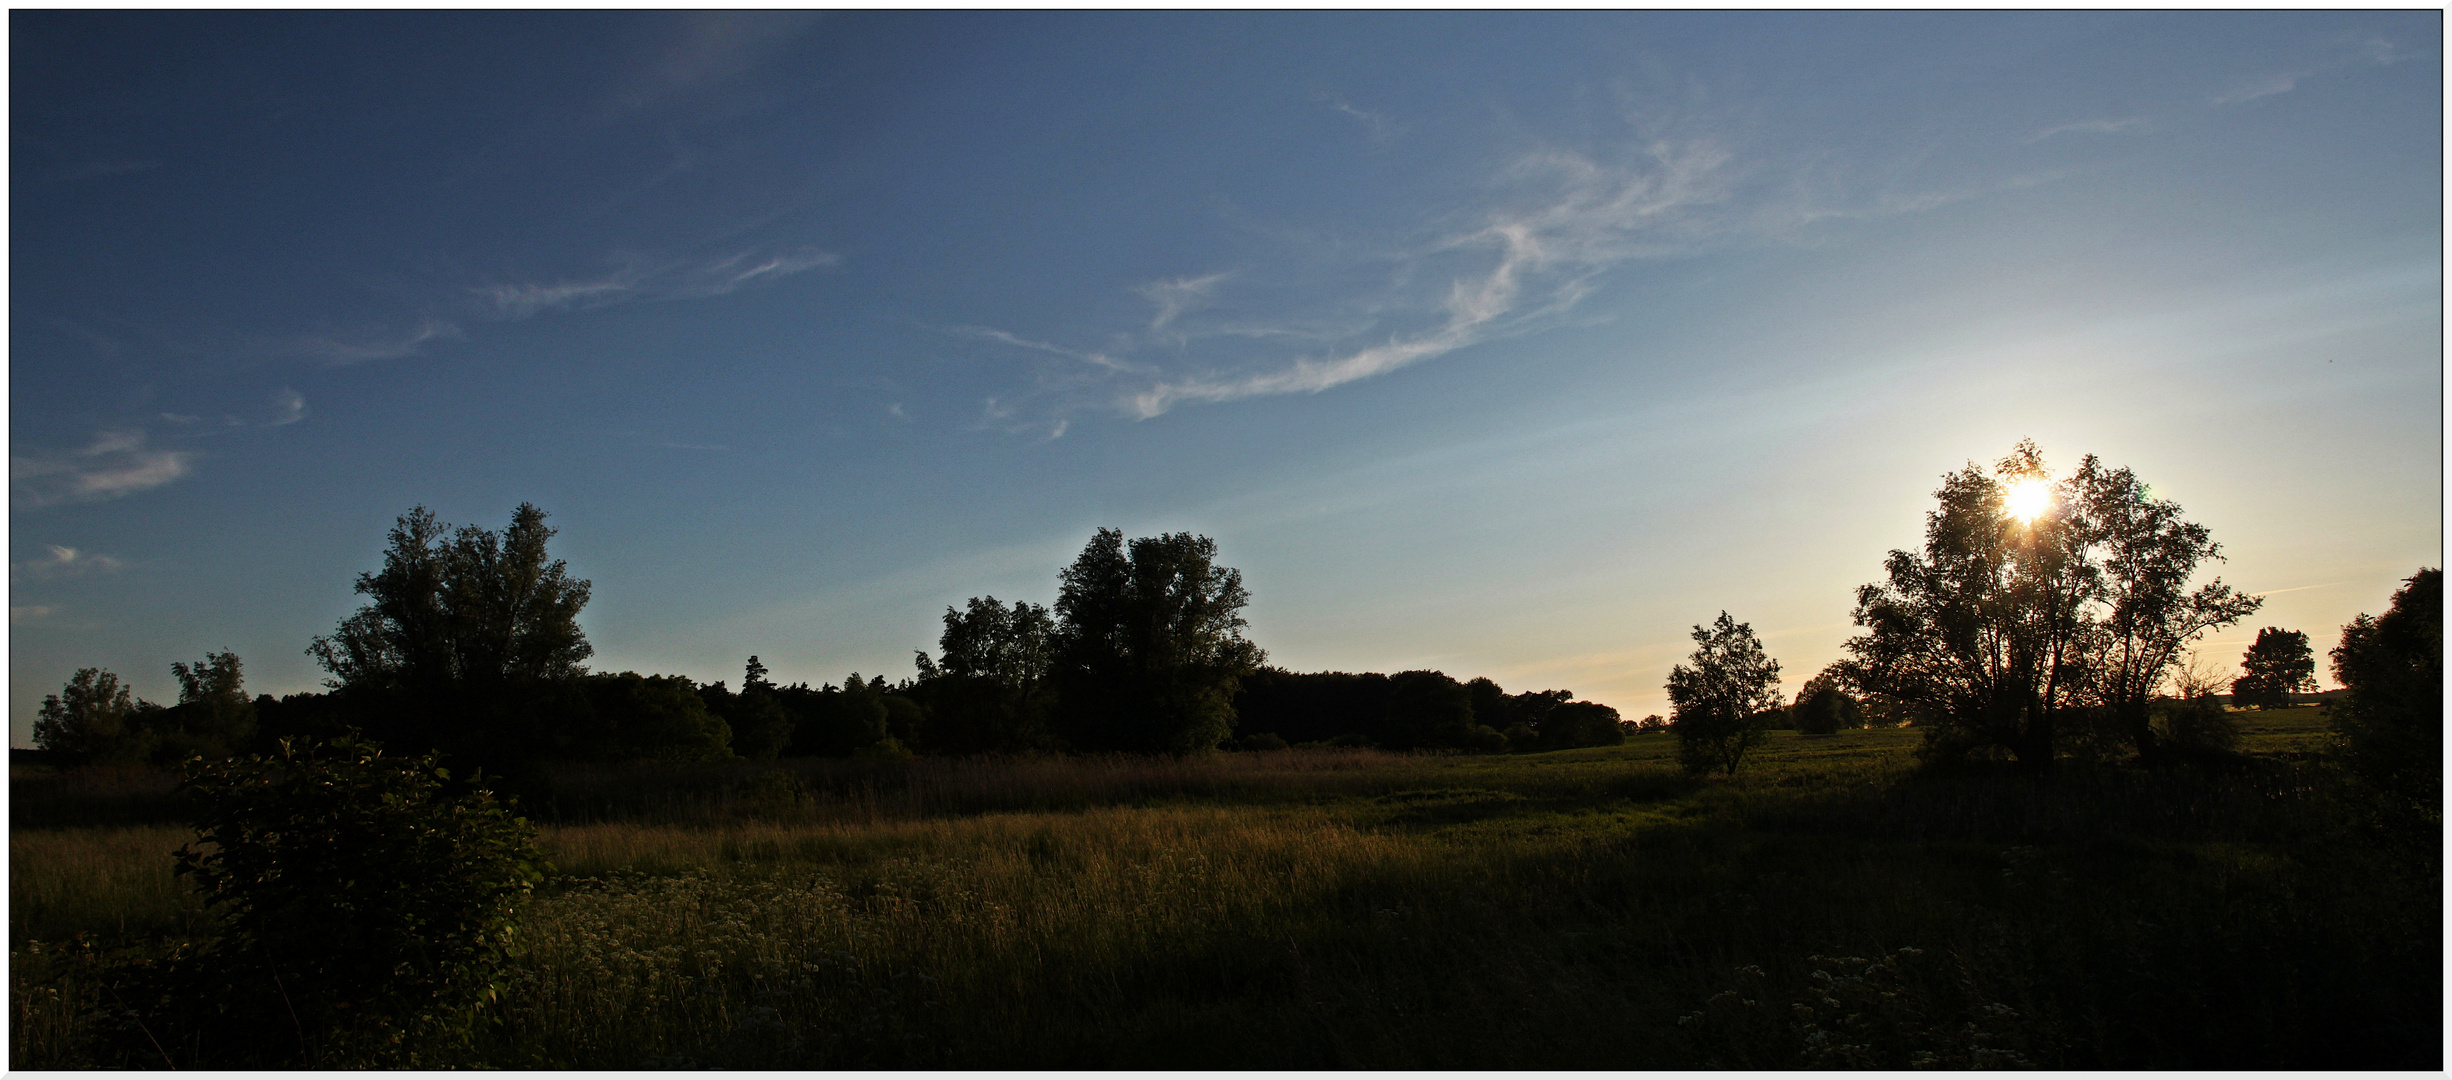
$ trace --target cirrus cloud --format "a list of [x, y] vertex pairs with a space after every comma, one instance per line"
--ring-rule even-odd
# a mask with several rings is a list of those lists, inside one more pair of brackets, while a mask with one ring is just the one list
[[74, 450], [36, 450], [11, 454], [12, 505], [23, 510], [62, 504], [104, 501], [166, 485], [190, 473], [195, 452], [148, 448], [146, 433], [134, 429], [101, 432], [87, 446]]

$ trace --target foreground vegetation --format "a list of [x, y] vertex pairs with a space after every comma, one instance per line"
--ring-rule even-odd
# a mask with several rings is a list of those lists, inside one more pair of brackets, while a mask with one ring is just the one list
[[[2241, 715], [2246, 755], [2217, 766], [2066, 768], [2038, 776], [1917, 772], [1913, 730], [1770, 735], [1734, 780], [1691, 778], [1664, 734], [1613, 747], [1508, 756], [1399, 755], [1367, 750], [1294, 750], [1191, 758], [732, 762], [677, 772], [601, 766], [558, 774], [543, 839], [556, 868], [528, 908], [506, 992], [458, 1063], [534, 1067], [1480, 1067], [1608, 1068], [1858, 1066], [2437, 1068], [2441, 1034], [2439, 833], [2411, 832], [2322, 756], [2332, 741], [2313, 708]], [[169, 850], [192, 837], [158, 795], [87, 793], [117, 825], [20, 829], [11, 835], [13, 1066], [186, 1065], [141, 1039], [108, 1038], [109, 962], [211, 930], [200, 904], [171, 879]], [[20, 800], [64, 778], [19, 777]]]

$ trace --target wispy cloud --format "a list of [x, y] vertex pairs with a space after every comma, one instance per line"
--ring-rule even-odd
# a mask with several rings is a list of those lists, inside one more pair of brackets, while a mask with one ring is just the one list
[[1200, 276], [1147, 283], [1136, 290], [1157, 308], [1148, 329], [1161, 332], [1180, 314], [1203, 303], [1218, 284], [1229, 276], [1226, 271]]
[[79, 450], [12, 453], [12, 503], [22, 510], [66, 503], [103, 501], [158, 487], [180, 479], [191, 470], [194, 452], [148, 449], [145, 433], [138, 429], [100, 433], [92, 443]]
[[2210, 97], [2208, 102], [2216, 106], [2237, 104], [2292, 91], [2300, 79], [2306, 76], [2306, 72], [2288, 72], [2261, 76], [2246, 80]]
[[944, 329], [951, 333], [998, 342], [1018, 348], [1070, 358], [1111, 371], [1124, 372], [1139, 370], [1136, 366], [1117, 359], [1104, 352], [1072, 349], [1046, 342], [1027, 339], [1000, 329], [976, 326], [957, 326]]
[[1523, 194], [1514, 205], [1488, 212], [1476, 226], [1437, 238], [1396, 261], [1395, 279], [1444, 281], [1444, 288], [1424, 297], [1428, 324], [1329, 355], [1298, 357], [1275, 367], [1229, 374], [1200, 373], [1167, 378], [1126, 392], [1120, 401], [1128, 415], [1149, 419], [1186, 402], [1222, 402], [1260, 396], [1316, 392], [1389, 372], [1517, 330], [1573, 307], [1589, 290], [1592, 276], [1628, 259], [1677, 253], [1692, 237], [1690, 214], [1725, 197], [1722, 171], [1732, 156], [1716, 144], [1656, 142], [1639, 165], [1615, 169], [1576, 152], [1547, 151], [1520, 158], [1500, 179]]
[[780, 253], [746, 250], [724, 257], [691, 261], [654, 261], [629, 257], [610, 272], [590, 279], [557, 281], [551, 284], [523, 283], [499, 284], [474, 290], [489, 301], [498, 317], [523, 318], [551, 311], [593, 308], [615, 303], [700, 298], [724, 295], [744, 287], [839, 263], [840, 255], [805, 246]]
[[292, 388], [284, 387], [274, 397], [276, 412], [273, 418], [266, 422], [266, 426], [283, 426], [299, 422], [304, 419], [307, 413], [306, 403], [302, 394]]
[[314, 335], [296, 340], [277, 350], [318, 360], [337, 366], [403, 358], [419, 354], [428, 343], [463, 336], [456, 324], [428, 315], [406, 330], [379, 328], [347, 333]]
[[16, 576], [40, 580], [79, 577], [89, 573], [112, 573], [124, 568], [124, 563], [115, 557], [95, 552], [84, 552], [72, 547], [46, 544], [46, 554], [38, 558], [15, 564], [12, 568]]
[[2027, 143], [2036, 143], [2057, 135], [2072, 133], [2114, 133], [2136, 129], [2146, 123], [2143, 117], [2091, 119], [2060, 124], [2045, 129], [2027, 139]]
[[1385, 142], [1398, 130], [1384, 114], [1359, 107], [1341, 96], [1323, 93], [1315, 96], [1316, 100], [1363, 125], [1370, 131], [1375, 141]]
[[41, 620], [53, 614], [56, 610], [53, 606], [39, 605], [12, 605], [10, 609], [10, 621], [12, 625], [30, 624]]
[[2317, 46], [2312, 55], [2303, 59], [2297, 70], [2246, 77], [2206, 99], [2213, 106], [2229, 106], [2291, 92], [2303, 81], [2317, 76], [2368, 67], [2390, 66], [2402, 58], [2394, 41], [2373, 33], [2356, 32], [2337, 36]]

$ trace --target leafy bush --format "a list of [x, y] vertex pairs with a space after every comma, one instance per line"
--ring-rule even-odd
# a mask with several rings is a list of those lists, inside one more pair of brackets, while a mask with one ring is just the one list
[[2239, 746], [2240, 734], [2236, 724], [2215, 698], [2209, 696], [2157, 703], [2154, 716], [2156, 732], [2163, 746], [2183, 758], [2235, 752]]
[[191, 759], [185, 790], [196, 816], [198, 839], [176, 852], [176, 873], [192, 881], [219, 918], [221, 935], [137, 974], [153, 1024], [142, 1034], [180, 1063], [212, 1067], [445, 1065], [452, 1047], [466, 1045], [485, 1006], [498, 1000], [500, 973], [517, 946], [517, 913], [544, 872], [531, 825], [474, 782], [455, 786], [433, 756], [389, 758], [372, 742], [346, 737], [326, 742], [282, 740], [279, 754], [216, 762]]
[[1614, 708], [1596, 703], [1579, 701], [1558, 705], [1545, 716], [1540, 725], [1538, 747], [1543, 750], [1622, 745], [1627, 737], [1619, 725], [1620, 717]]

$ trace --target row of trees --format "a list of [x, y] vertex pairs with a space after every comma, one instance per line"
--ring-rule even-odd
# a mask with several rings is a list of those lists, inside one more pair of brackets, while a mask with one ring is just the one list
[[181, 704], [167, 710], [136, 700], [112, 673], [86, 669], [47, 702], [35, 732], [38, 745], [89, 761], [175, 760], [269, 748], [284, 736], [333, 737], [352, 730], [408, 752], [439, 751], [456, 761], [517, 778], [550, 759], [693, 761], [745, 757], [1127, 751], [1183, 754], [1221, 746], [1242, 731], [1247, 748], [1310, 742], [1488, 751], [1604, 744], [1624, 739], [1616, 712], [1559, 690], [1510, 695], [1486, 678], [1462, 684], [1440, 672], [1305, 675], [1262, 666], [1266, 655], [1243, 635], [1248, 594], [1236, 569], [1217, 565], [1215, 542], [1185, 532], [1131, 540], [1102, 528], [1061, 576], [1054, 608], [981, 596], [946, 612], [938, 656], [918, 653], [916, 677], [894, 683], [853, 673], [839, 685], [775, 685], [760, 658], [750, 656], [738, 689], [677, 676], [586, 671], [592, 650], [576, 620], [592, 588], [547, 551], [554, 532], [541, 509], [523, 503], [503, 531], [446, 525], [422, 507], [403, 515], [388, 535], [382, 565], [354, 583], [367, 602], [307, 650], [329, 674], [328, 693], [246, 699], [239, 659], [226, 651], [173, 669], [183, 685]]
[[[1188, 753], [1220, 746], [1318, 743], [1489, 751], [1619, 743], [1630, 732], [1675, 729], [1691, 768], [1733, 772], [1767, 727], [1830, 731], [1870, 724], [1917, 723], [1937, 757], [1999, 752], [2038, 767], [2069, 746], [2118, 742], [2149, 762], [2220, 742], [2225, 726], [2210, 681], [2175, 677], [2189, 643], [2256, 610], [2260, 602], [2216, 581], [2190, 587], [2199, 565], [2222, 556], [2208, 532], [2134, 478], [2091, 457], [2055, 482], [2031, 442], [1987, 470], [1974, 465], [1944, 478], [1921, 551], [1892, 551], [1885, 580], [1859, 589], [1847, 656], [1808, 681], [1792, 703], [1778, 697], [1779, 671], [1749, 627], [1728, 617], [1694, 628], [1695, 654], [1669, 675], [1672, 716], [1627, 724], [1608, 708], [1557, 690], [1510, 694], [1486, 678], [1460, 682], [1438, 671], [1302, 674], [1271, 667], [1244, 634], [1248, 591], [1208, 538], [1182, 533], [1132, 539], [1102, 528], [1061, 575], [1053, 608], [981, 596], [945, 613], [938, 655], [918, 654], [916, 678], [776, 686], [753, 655], [738, 690], [676, 676], [586, 672], [590, 647], [576, 621], [591, 586], [549, 555], [544, 512], [524, 503], [503, 532], [445, 525], [418, 507], [389, 533], [382, 568], [356, 580], [368, 603], [308, 649], [331, 675], [329, 693], [245, 699], [238, 658], [226, 652], [175, 667], [182, 701], [168, 710], [137, 701], [109, 673], [86, 669], [44, 705], [37, 743], [95, 759], [226, 753], [288, 734], [329, 735], [351, 728], [409, 750], [434, 749], [501, 774], [555, 758], [696, 760], [740, 756], [1097, 751]], [[2241, 703], [2283, 703], [2312, 682], [2306, 635], [2267, 627], [2229, 688]], [[2409, 635], [2371, 619], [2334, 651], [2336, 673], [2381, 670], [2361, 658]]]

